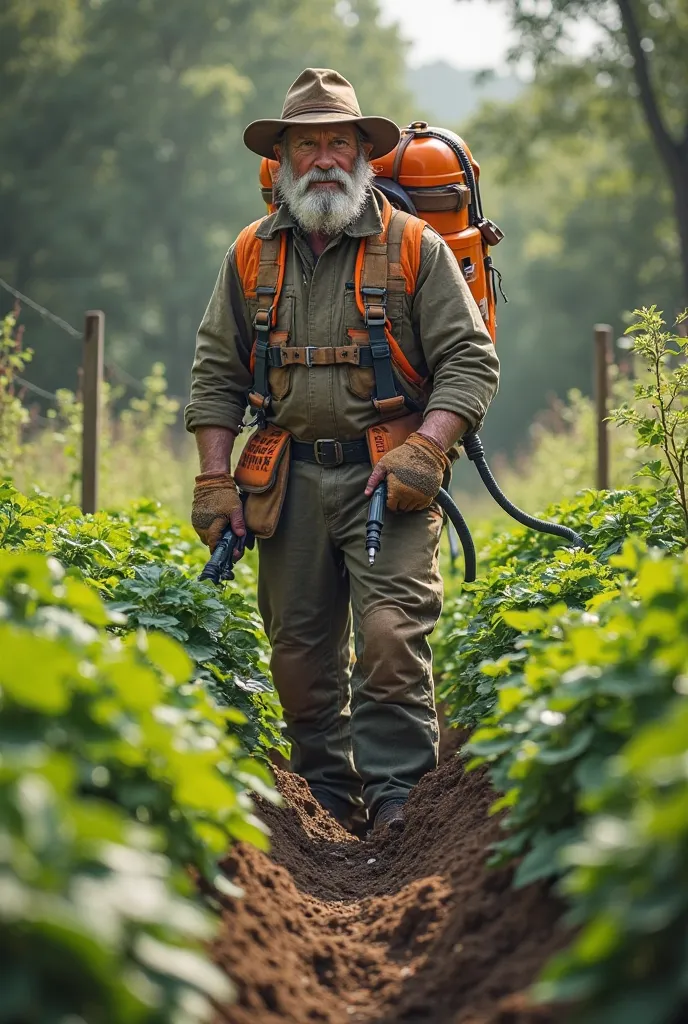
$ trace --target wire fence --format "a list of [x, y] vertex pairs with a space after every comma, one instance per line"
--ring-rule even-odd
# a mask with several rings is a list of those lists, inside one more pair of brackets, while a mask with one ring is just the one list
[[[104, 370], [124, 386], [142, 395], [148, 391], [146, 383], [131, 374], [112, 359], [104, 357], [104, 314], [100, 311], [85, 313], [85, 329], [81, 331], [0, 277], [0, 287], [16, 300], [36, 312], [44, 319], [57, 327], [72, 339], [82, 343], [80, 381], [83, 409], [82, 452], [82, 509], [88, 512], [96, 511], [98, 503], [98, 471], [101, 422], [101, 387]], [[14, 379], [20, 386], [38, 397], [54, 404], [59, 403], [59, 395], [38, 385], [22, 376], [15, 374]], [[34, 412], [31, 420], [46, 426], [53, 423], [50, 419]], [[183, 405], [185, 399], [169, 394], [169, 398]]]
[[[0, 277], [0, 287], [15, 298], [36, 312], [44, 319], [54, 324], [75, 340], [83, 341], [83, 331], [80, 331], [71, 324], [8, 283]], [[146, 393], [146, 386], [144, 382], [131, 374], [111, 358], [107, 357], [104, 362], [104, 368], [124, 385], [142, 394]], [[29, 390], [37, 395], [46, 399], [56, 400], [57, 396], [54, 392], [50, 392], [19, 376], [15, 376], [16, 380]], [[185, 399], [180, 396], [170, 395], [170, 398], [183, 404]]]

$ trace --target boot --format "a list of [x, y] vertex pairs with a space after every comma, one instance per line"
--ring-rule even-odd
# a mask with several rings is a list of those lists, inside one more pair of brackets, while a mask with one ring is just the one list
[[405, 818], [404, 811], [405, 801], [400, 799], [398, 800], [389, 800], [383, 803], [375, 816], [373, 832], [377, 832], [383, 828], [387, 827], [394, 831], [399, 832], [403, 830], [405, 823]]

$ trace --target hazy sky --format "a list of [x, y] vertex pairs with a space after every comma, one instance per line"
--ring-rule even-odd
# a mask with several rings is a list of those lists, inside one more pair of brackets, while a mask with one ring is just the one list
[[[398, 22], [403, 36], [410, 41], [409, 62], [412, 66], [443, 59], [457, 67], [504, 70], [505, 55], [510, 43], [509, 24], [504, 4], [483, 0], [379, 0], [384, 22]], [[585, 53], [598, 33], [589, 23], [579, 23], [573, 27], [573, 51]]]
[[442, 59], [457, 66], [475, 68], [500, 67], [509, 44], [509, 25], [503, 5], [482, 0], [461, 3], [456, 0], [379, 0], [385, 22], [398, 21], [403, 36], [412, 42], [408, 61], [414, 65]]

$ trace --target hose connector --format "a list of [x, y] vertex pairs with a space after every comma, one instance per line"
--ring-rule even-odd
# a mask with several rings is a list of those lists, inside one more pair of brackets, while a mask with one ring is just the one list
[[469, 460], [474, 462], [480, 458], [484, 457], [484, 450], [482, 442], [478, 434], [472, 432], [464, 435], [461, 441], [463, 447], [466, 455]]

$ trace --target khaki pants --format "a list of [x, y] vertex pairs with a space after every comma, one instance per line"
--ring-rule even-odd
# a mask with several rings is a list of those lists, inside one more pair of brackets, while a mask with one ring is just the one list
[[[436, 506], [421, 512], [386, 514], [381, 550], [373, 567], [368, 566], [365, 537], [368, 502], [363, 492], [371, 467], [355, 463], [330, 469], [294, 460], [280, 523], [274, 537], [259, 542], [259, 606], [272, 647], [271, 670], [284, 710], [288, 736], [292, 744], [291, 768], [307, 780], [315, 795], [343, 819], [363, 801], [372, 819], [385, 800], [403, 799], [424, 774], [436, 766], [438, 735], [428, 638], [440, 614], [443, 588], [437, 560], [443, 515]], [[356, 657], [352, 668], [350, 646], [352, 618]]]

